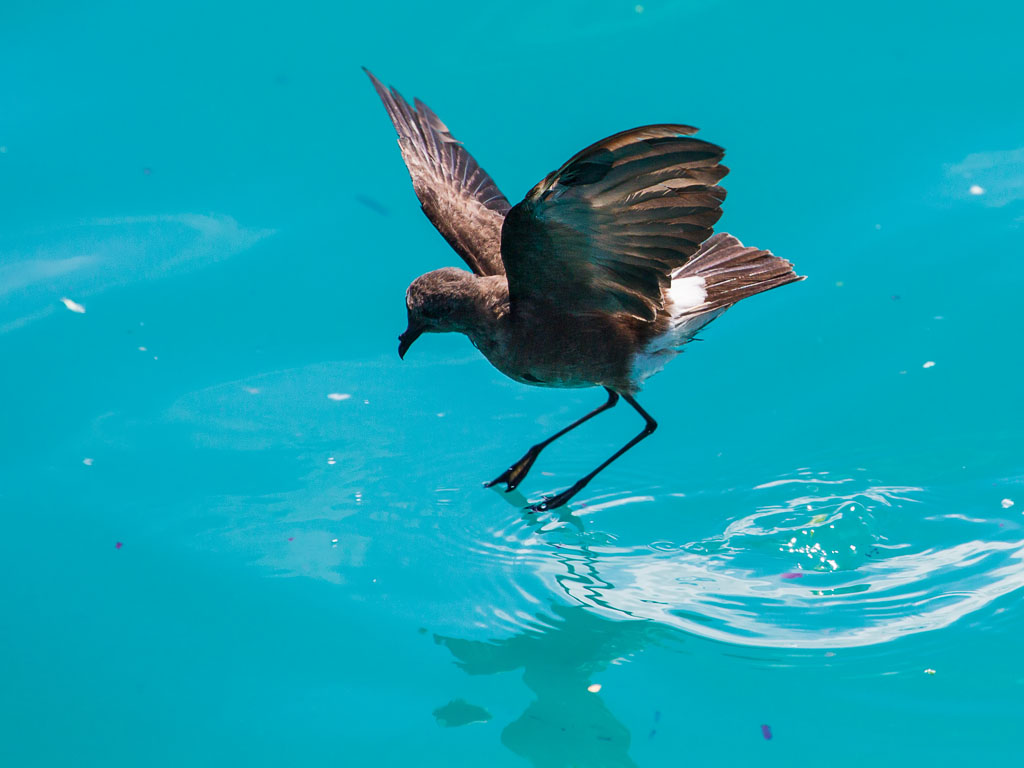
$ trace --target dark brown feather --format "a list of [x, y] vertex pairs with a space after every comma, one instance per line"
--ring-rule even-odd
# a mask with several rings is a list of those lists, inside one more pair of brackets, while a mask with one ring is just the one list
[[726, 233], [719, 233], [708, 239], [694, 257], [674, 273], [673, 277], [701, 276], [705, 282], [706, 298], [704, 303], [693, 308], [688, 314], [698, 315], [727, 307], [743, 299], [764, 291], [805, 279], [794, 272], [792, 262], [774, 255], [769, 251], [745, 246], [736, 238]]
[[397, 131], [402, 155], [411, 176], [415, 192], [426, 215], [451, 246], [477, 275], [504, 274], [500, 253], [501, 224], [511, 205], [493, 181], [458, 141], [454, 139], [448, 129], [432, 110], [417, 99], [414, 108], [394, 89], [388, 89], [365, 68]]
[[654, 320], [664, 307], [664, 295], [672, 270], [684, 264], [712, 233], [726, 192], [716, 183], [729, 171], [719, 163], [725, 151], [717, 146], [688, 136], [697, 130], [689, 126], [666, 125], [646, 126], [615, 134], [583, 150], [533, 188], [526, 198], [508, 212], [502, 232], [501, 251], [508, 280], [513, 313], [524, 304], [557, 303], [562, 311], [576, 315], [624, 313], [643, 320]]

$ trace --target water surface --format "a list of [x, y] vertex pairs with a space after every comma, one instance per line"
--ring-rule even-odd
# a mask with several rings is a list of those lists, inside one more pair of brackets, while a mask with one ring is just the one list
[[[1024, 546], [1020, 323], [1024, 205], [1019, 8], [1002, 4], [821, 5], [694, 2], [328, 6], [298, 5], [11, 7], [0, 30], [0, 324], [0, 597], [0, 761], [5, 765], [316, 765], [561, 766], [965, 764], [1017, 756], [1024, 683], [1018, 662]], [[600, 391], [542, 391], [503, 379], [461, 338], [423, 338], [402, 363], [394, 353], [410, 278], [458, 260], [419, 212], [386, 117], [359, 65], [432, 105], [513, 201], [587, 142], [643, 122], [684, 121], [729, 150], [724, 229], [792, 260], [809, 279], [734, 307], [647, 387], [640, 399], [661, 429], [593, 482], [567, 510], [535, 516], [483, 485], [532, 444], [603, 401]], [[546, 450], [520, 491], [531, 501], [571, 484], [640, 428], [635, 413], [619, 407]]]

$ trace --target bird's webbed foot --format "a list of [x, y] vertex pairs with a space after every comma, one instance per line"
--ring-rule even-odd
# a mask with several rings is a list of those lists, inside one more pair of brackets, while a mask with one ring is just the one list
[[518, 460], [508, 469], [496, 478], [486, 483], [485, 487], [491, 487], [500, 483], [506, 483], [506, 493], [514, 490], [525, 478], [540, 452], [536, 447], [533, 447], [523, 456]]
[[584, 484], [577, 483], [564, 491], [553, 496], [547, 497], [541, 501], [527, 507], [528, 510], [535, 512], [540, 512], [552, 510], [565, 505], [581, 490]]

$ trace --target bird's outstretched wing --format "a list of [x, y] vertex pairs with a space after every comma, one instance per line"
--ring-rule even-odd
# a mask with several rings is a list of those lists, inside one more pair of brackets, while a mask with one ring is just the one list
[[502, 233], [501, 248], [514, 313], [521, 303], [550, 302], [569, 313], [624, 313], [652, 321], [662, 307], [673, 269], [683, 265], [712, 233], [726, 192], [716, 184], [729, 170], [719, 163], [725, 152], [720, 147], [688, 136], [698, 130], [684, 125], [650, 125], [615, 134], [583, 150], [533, 188], [524, 200], [507, 212]]
[[477, 275], [496, 275], [504, 272], [500, 254], [501, 224], [511, 205], [485, 171], [452, 135], [442, 121], [424, 104], [417, 99], [414, 108], [394, 89], [388, 89], [365, 68], [396, 129], [402, 156], [412, 178], [414, 190], [426, 215], [451, 246]]

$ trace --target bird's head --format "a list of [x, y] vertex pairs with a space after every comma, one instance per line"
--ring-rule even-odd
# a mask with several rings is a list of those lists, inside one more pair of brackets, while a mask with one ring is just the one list
[[408, 328], [399, 337], [399, 355], [403, 358], [414, 341], [425, 332], [465, 331], [468, 319], [467, 299], [473, 292], [474, 275], [463, 270], [449, 267], [429, 272], [419, 277], [410, 284], [406, 294], [406, 303], [408, 318]]

